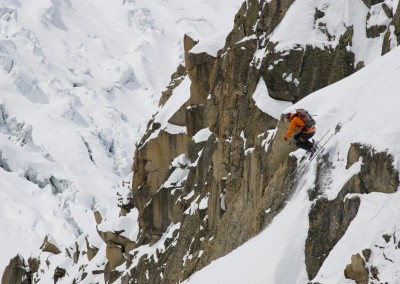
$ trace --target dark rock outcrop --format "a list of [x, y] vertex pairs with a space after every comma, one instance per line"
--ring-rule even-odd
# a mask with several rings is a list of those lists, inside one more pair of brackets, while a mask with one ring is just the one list
[[52, 243], [48, 235], [46, 235], [42, 245], [41, 245], [40, 249], [45, 252], [49, 252], [55, 254], [59, 254], [61, 253], [60, 249], [55, 245], [57, 244]]
[[345, 273], [345, 278], [354, 280], [357, 284], [368, 284], [369, 282], [369, 272], [364, 260], [359, 254], [358, 254], [351, 256], [351, 264], [347, 265], [347, 266], [344, 273]]
[[361, 158], [362, 162], [360, 173], [352, 177], [345, 185], [345, 189], [352, 193], [369, 193], [373, 192], [392, 193], [396, 192], [397, 188], [399, 185], [399, 174], [393, 166], [393, 158], [385, 152], [377, 152], [370, 147], [356, 143], [351, 145], [348, 155], [347, 166], [348, 168], [350, 166]]
[[57, 283], [59, 279], [63, 278], [66, 274], [66, 270], [62, 268], [58, 267], [56, 267], [53, 278], [54, 278], [54, 283]]
[[12, 259], [11, 259], [9, 264], [5, 269], [2, 278], [1, 284], [30, 284], [29, 278], [27, 274], [27, 264], [26, 266], [24, 259], [19, 256], [17, 256]]
[[89, 261], [93, 259], [95, 257], [99, 250], [98, 248], [90, 245], [89, 242], [88, 238], [86, 236], [85, 241], [86, 241], [87, 257]]
[[372, 148], [355, 143], [351, 145], [348, 153], [347, 162], [348, 167], [361, 159], [362, 161], [360, 172], [352, 177], [343, 187], [337, 196], [335, 200], [329, 200], [324, 197], [317, 199], [309, 214], [309, 229], [305, 251], [307, 271], [310, 280], [314, 278], [331, 250], [342, 237], [350, 224], [357, 214], [360, 203], [360, 198], [356, 196], [350, 198], [346, 196], [351, 193], [360, 194], [367, 194], [372, 192], [393, 193], [396, 191], [399, 185], [399, 173], [393, 168], [393, 158], [385, 152], [377, 152]]
[[307, 271], [310, 280], [314, 278], [331, 250], [342, 237], [346, 231], [351, 222], [357, 214], [360, 203], [360, 199], [357, 197], [344, 199], [346, 194], [343, 190], [335, 200], [331, 201], [324, 198], [319, 199], [315, 205], [311, 210], [309, 214], [309, 223], [310, 221], [308, 236], [306, 242], [306, 246], [305, 251]]
[[370, 8], [374, 5], [384, 2], [384, 0], [363, 0], [363, 1], [368, 8]]

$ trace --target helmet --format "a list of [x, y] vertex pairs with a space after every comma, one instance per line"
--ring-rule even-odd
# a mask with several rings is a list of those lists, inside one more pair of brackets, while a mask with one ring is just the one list
[[285, 112], [284, 117], [289, 120], [291, 115], [291, 113], [286, 113]]

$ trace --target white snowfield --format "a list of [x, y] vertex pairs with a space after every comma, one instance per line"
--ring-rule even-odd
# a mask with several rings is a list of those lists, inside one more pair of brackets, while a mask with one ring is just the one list
[[[323, 153], [329, 153], [332, 164], [330, 175], [332, 182], [324, 191], [324, 195], [333, 200], [345, 183], [360, 170], [361, 160], [346, 170], [347, 154], [351, 143], [358, 142], [372, 147], [378, 151], [385, 151], [394, 157], [394, 168], [400, 172], [400, 116], [397, 115], [400, 103], [399, 87], [400, 69], [400, 46], [392, 51], [353, 75], [333, 85], [327, 87], [308, 96], [293, 107], [306, 109], [317, 116], [317, 137], [328, 129], [334, 132], [337, 124], [342, 125], [341, 130], [328, 142]], [[240, 284], [245, 283], [278, 283], [283, 284], [308, 283], [306, 271], [304, 252], [308, 229], [308, 214], [312, 204], [309, 200], [307, 191], [314, 186], [317, 161], [314, 159], [302, 176], [295, 193], [285, 208], [273, 221], [271, 225], [260, 234], [226, 256], [215, 261], [185, 282], [189, 284], [216, 283]], [[396, 244], [386, 243], [381, 236], [395, 234], [397, 241], [400, 237], [400, 191], [393, 194], [375, 193], [360, 195], [361, 204], [357, 215], [342, 238], [330, 253], [313, 282], [326, 283], [355, 283], [344, 278], [344, 269], [351, 261], [351, 256], [367, 248], [372, 248], [376, 245], [383, 246], [385, 255], [373, 253], [370, 262], [378, 268], [380, 283], [397, 283], [400, 279], [400, 254]]]
[[[148, 121], [157, 110], [161, 92], [169, 83], [171, 75], [183, 61], [183, 38], [185, 33], [197, 40], [202, 41], [215, 34], [226, 34], [233, 28], [233, 18], [243, 0], [222, 1], [218, 0], [119, 0], [70, 0], [66, 1], [52, 0], [3, 0], [0, 4], [0, 229], [0, 272], [4, 270], [10, 259], [19, 253], [26, 259], [39, 254], [43, 239], [48, 233], [61, 249], [74, 246], [75, 239], [84, 248], [86, 235], [91, 245], [100, 248], [99, 258], [90, 263], [96, 268], [104, 267], [105, 245], [98, 236], [93, 211], [99, 211], [105, 220], [99, 230], [126, 229], [123, 235], [135, 239], [137, 232], [137, 213], [134, 209], [126, 218], [119, 218], [118, 192], [129, 194], [130, 171], [135, 145], [144, 133]], [[66, 267], [64, 253], [58, 256], [42, 253], [43, 261], [49, 256], [54, 266]], [[71, 271], [64, 283], [72, 283], [75, 268], [67, 267]], [[53, 283], [51, 272], [47, 280], [44, 276], [40, 283]], [[94, 276], [86, 281], [96, 281]]]

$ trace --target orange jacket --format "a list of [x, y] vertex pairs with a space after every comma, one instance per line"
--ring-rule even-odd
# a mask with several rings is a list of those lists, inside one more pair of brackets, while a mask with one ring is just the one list
[[288, 139], [292, 135], [296, 128], [298, 128], [299, 131], [304, 133], [308, 133], [315, 132], [315, 127], [307, 128], [303, 120], [294, 114], [291, 114], [289, 121], [290, 121], [290, 125], [288, 130], [285, 136], [285, 139]]

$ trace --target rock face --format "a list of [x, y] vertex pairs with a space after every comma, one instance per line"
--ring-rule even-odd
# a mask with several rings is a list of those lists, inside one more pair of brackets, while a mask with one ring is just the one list
[[357, 213], [360, 205], [360, 199], [356, 197], [351, 199], [344, 199], [345, 193], [341, 192], [337, 199], [333, 201], [329, 201], [325, 199], [319, 199], [318, 201], [309, 214], [309, 219], [310, 223], [309, 228], [305, 251], [307, 272], [310, 280], [314, 278], [331, 250], [344, 234]]
[[[165, 242], [166, 249], [155, 258], [143, 256], [137, 264], [124, 279], [131, 277], [140, 283], [148, 281], [152, 283], [177, 283], [216, 259], [228, 253], [265, 228], [285, 205], [293, 190], [293, 184], [288, 175], [295, 167], [295, 159], [287, 156], [295, 147], [281, 142], [287, 125], [264, 113], [256, 106], [252, 96], [260, 80], [264, 80], [270, 96], [275, 99], [296, 102], [311, 93], [348, 76], [363, 67], [363, 62], [355, 63], [355, 57], [348, 47], [352, 45], [354, 30], [351, 25], [340, 37], [336, 46], [322, 49], [310, 46], [300, 46], [284, 52], [275, 50], [276, 43], [267, 38], [282, 20], [293, 1], [259, 1], [251, 0], [244, 3], [235, 18], [234, 28], [227, 38], [224, 48], [214, 57], [205, 53], [191, 53], [190, 49], [197, 43], [188, 36], [184, 38], [186, 71], [191, 81], [190, 98], [169, 120], [170, 125], [186, 126], [186, 133], [171, 134], [152, 121], [148, 124], [148, 131], [137, 148], [133, 168], [133, 200], [131, 205], [139, 209], [141, 231], [137, 245], [152, 243], [158, 240], [171, 224], [181, 224], [172, 246]], [[309, 194], [316, 202], [310, 213], [310, 228], [306, 246], [307, 270], [310, 280], [316, 275], [326, 256], [343, 235], [358, 211], [360, 201], [358, 197], [345, 199], [347, 193], [394, 192], [398, 184], [397, 174], [390, 165], [390, 158], [384, 152], [368, 156], [365, 147], [353, 145], [349, 153], [349, 164], [357, 161], [360, 155], [364, 162], [360, 173], [352, 178], [343, 188], [335, 200], [329, 200], [319, 197], [318, 188]], [[172, 164], [179, 155], [183, 155], [190, 161], [180, 168], [188, 171], [187, 177], [183, 183], [165, 187], [165, 183], [176, 169]], [[390, 22], [369, 31], [371, 36], [398, 30], [398, 9]], [[317, 9], [314, 13], [315, 28], [326, 34], [327, 38], [335, 39], [336, 35], [330, 35], [326, 27], [325, 11]], [[206, 128], [211, 132], [207, 140], [196, 142], [193, 138], [198, 131]], [[381, 51], [390, 50], [398, 40], [390, 35]], [[388, 10], [378, 1], [365, 1], [366, 6], [382, 5], [381, 10]], [[168, 92], [172, 93], [180, 82], [173, 78]], [[318, 174], [323, 175], [324, 168], [320, 166]], [[255, 52], [263, 53], [262, 57], [255, 56]], [[153, 134], [157, 132], [157, 137], [147, 139]], [[182, 69], [179, 74], [186, 76]]]
[[352, 177], [345, 186], [354, 193], [369, 193], [373, 192], [394, 193], [399, 185], [398, 172], [393, 167], [393, 158], [385, 153], [383, 152], [377, 152], [369, 147], [358, 144], [352, 144], [352, 145], [349, 151], [347, 163], [348, 167], [361, 158], [363, 162], [360, 173]]
[[317, 199], [309, 214], [309, 229], [305, 251], [307, 269], [308, 275], [310, 280], [314, 278], [322, 264], [332, 249], [345, 233], [348, 227], [357, 214], [360, 203], [359, 197], [347, 198], [347, 194], [353, 193], [360, 194], [367, 194], [373, 192], [394, 193], [399, 185], [399, 174], [393, 167], [393, 158], [385, 153], [375, 151], [369, 147], [358, 144], [352, 144], [348, 153], [347, 166], [349, 167], [357, 161], [362, 160], [363, 162], [360, 172], [352, 177], [343, 187], [335, 200], [328, 200], [323, 197]]
[[17, 256], [12, 259], [11, 259], [9, 264], [6, 268], [3, 274], [1, 283], [4, 284], [18, 284], [22, 283], [27, 284], [29, 283], [26, 271], [26, 266], [27, 266], [24, 262], [24, 260], [19, 256]]

